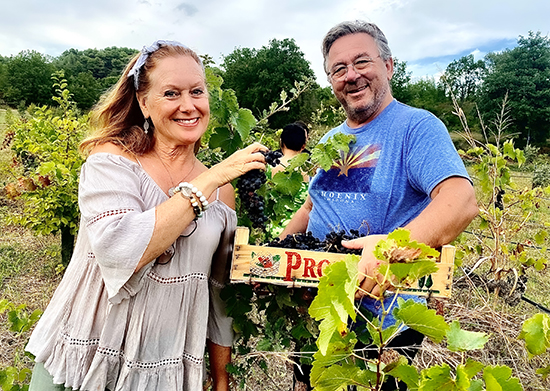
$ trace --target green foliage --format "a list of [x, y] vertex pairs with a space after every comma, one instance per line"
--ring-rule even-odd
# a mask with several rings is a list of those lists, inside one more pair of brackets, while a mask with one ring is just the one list
[[[314, 356], [313, 368], [311, 374], [311, 382], [317, 391], [345, 390], [347, 386], [354, 385], [363, 390], [378, 390], [390, 375], [405, 382], [410, 390], [420, 391], [444, 390], [461, 391], [483, 390], [483, 385], [488, 390], [521, 390], [519, 380], [511, 377], [511, 368], [498, 366], [487, 366], [469, 359], [453, 368], [446, 364], [429, 367], [419, 372], [413, 367], [409, 365], [404, 357], [393, 357], [389, 361], [385, 355], [386, 345], [403, 327], [407, 326], [421, 332], [436, 342], [442, 342], [446, 337], [448, 350], [460, 352], [483, 349], [489, 338], [487, 334], [462, 330], [458, 321], [447, 324], [444, 318], [422, 304], [411, 300], [405, 301], [399, 298], [399, 306], [393, 312], [397, 321], [396, 325], [384, 329], [382, 326], [385, 315], [379, 320], [370, 320], [364, 317], [355, 306], [354, 295], [357, 279], [357, 258], [349, 257], [345, 260], [331, 265], [320, 281], [318, 294], [310, 308], [311, 315], [321, 322], [319, 327], [321, 331], [317, 340], [319, 350]], [[419, 264], [426, 255], [432, 256], [434, 251], [421, 244], [410, 241], [406, 231], [400, 230], [390, 234], [387, 240], [378, 242], [376, 256], [390, 265], [396, 250], [415, 253], [420, 249], [426, 250], [424, 255], [419, 257]], [[361, 351], [354, 349], [357, 342], [357, 332], [361, 332], [358, 322], [355, 328], [353, 320], [357, 317], [364, 318], [372, 345], [378, 352], [378, 357], [371, 359], [364, 357]], [[530, 337], [533, 341], [540, 337], [539, 332]], [[388, 279], [392, 280], [391, 271], [388, 267]], [[411, 259], [407, 263], [416, 261]]]
[[[17, 306], [5, 299], [0, 300], [0, 315], [7, 311], [7, 320], [10, 331], [16, 334], [21, 334], [29, 331], [41, 316], [42, 311], [38, 309], [29, 314], [25, 304], [22, 304]], [[0, 368], [0, 388], [4, 391], [28, 391], [30, 378], [32, 373], [30, 369], [26, 368], [20, 369], [14, 366], [9, 366], [4, 368]]]
[[37, 322], [42, 314], [42, 311], [38, 309], [29, 314], [27, 310], [27, 306], [24, 304], [17, 306], [5, 299], [1, 299], [0, 302], [0, 314], [1, 314], [7, 311], [7, 316], [10, 331], [17, 333], [23, 333], [30, 330], [33, 325]]
[[460, 323], [456, 320], [452, 322], [446, 334], [447, 340], [447, 348], [452, 351], [459, 352], [465, 352], [471, 350], [476, 350], [483, 349], [484, 345], [488, 342], [490, 336], [484, 333], [467, 331], [460, 328]]
[[534, 188], [539, 187], [543, 188], [544, 187], [550, 186], [550, 164], [537, 164], [533, 171], [532, 187]]
[[309, 312], [312, 317], [317, 320], [322, 320], [320, 327], [320, 333], [317, 342], [320, 351], [322, 355], [326, 355], [328, 347], [334, 333], [342, 334], [347, 328], [348, 316], [355, 320], [355, 308], [353, 304], [354, 297], [357, 286], [357, 264], [359, 260], [359, 256], [348, 255], [344, 262], [337, 262], [327, 267], [323, 273], [328, 277], [320, 281], [318, 288], [324, 295], [317, 295], [309, 308]]
[[11, 215], [9, 221], [27, 227], [40, 234], [62, 233], [63, 263], [68, 264], [78, 226], [79, 215], [77, 195], [78, 189], [78, 177], [83, 160], [78, 151], [78, 144], [82, 138], [87, 125], [87, 116], [81, 116], [74, 106], [65, 80], [62, 79], [62, 74], [57, 74], [53, 77], [56, 94], [53, 98], [59, 105], [58, 109], [45, 106], [36, 108], [31, 114], [30, 118], [20, 118], [10, 125], [9, 130], [15, 133], [11, 145], [18, 163], [20, 198], [24, 201], [23, 213]]
[[323, 170], [328, 171], [332, 166], [334, 161], [340, 158], [342, 154], [348, 153], [350, 146], [355, 140], [355, 136], [351, 135], [346, 135], [339, 133], [337, 133], [326, 142], [317, 144], [313, 150], [310, 158]]
[[244, 144], [249, 138], [251, 130], [256, 126], [257, 120], [248, 109], [240, 108], [234, 90], [223, 90], [221, 87], [223, 81], [220, 76], [216, 75], [211, 68], [207, 68], [207, 81], [209, 88], [211, 118], [208, 129], [203, 141], [208, 143], [209, 149], [219, 149], [221, 152], [221, 157], [225, 158], [244, 146]]
[[449, 327], [441, 315], [437, 315], [435, 310], [429, 309], [423, 304], [415, 302], [411, 300], [405, 301], [399, 297], [398, 301], [399, 307], [394, 310], [394, 316], [409, 327], [427, 336], [432, 340], [437, 343], [441, 342], [446, 335], [450, 328]]
[[550, 317], [546, 314], [539, 313], [526, 320], [523, 324], [519, 338], [525, 340], [526, 346], [530, 356], [543, 354], [550, 346]]
[[482, 83], [483, 77], [486, 71], [486, 63], [482, 60], [475, 61], [473, 53], [453, 61], [448, 65], [442, 78], [445, 87], [448, 94], [452, 94], [458, 101], [462, 103], [467, 100], [471, 100], [475, 98]]
[[411, 99], [411, 93], [409, 87], [411, 83], [412, 76], [412, 72], [407, 71], [406, 65], [407, 65], [406, 61], [401, 61], [394, 57], [394, 72], [390, 82], [391, 84], [391, 89], [393, 97], [399, 101], [408, 104]]
[[[515, 164], [520, 168], [526, 160], [522, 150], [514, 146], [514, 142], [509, 139], [505, 140], [504, 131], [509, 123], [507, 99], [505, 96], [499, 116], [494, 123], [494, 130], [487, 129], [482, 122], [486, 142], [481, 142], [474, 139], [469, 129], [465, 118], [457, 106], [464, 128], [463, 135], [471, 147], [466, 152], [459, 151], [468, 162], [477, 180], [479, 215], [480, 224], [472, 230], [479, 238], [494, 238], [494, 240], [479, 240], [479, 250], [468, 246], [467, 251], [483, 253], [486, 261], [490, 262], [490, 273], [496, 281], [510, 274], [517, 275], [517, 271], [524, 272], [529, 266], [541, 271], [548, 262], [543, 251], [535, 251], [522, 244], [527, 223], [535, 220], [536, 213], [541, 206], [537, 199], [545, 195], [546, 190], [539, 187], [518, 189], [511, 175], [511, 165]], [[543, 250], [548, 242], [548, 233], [545, 227], [540, 227], [530, 234]], [[488, 133], [490, 132], [496, 143], [488, 142]]]
[[5, 368], [0, 368], [0, 388], [4, 391], [28, 391], [30, 385], [24, 384], [29, 382], [32, 374], [31, 370], [27, 368], [19, 369], [13, 366], [9, 366]]
[[500, 102], [503, 96], [508, 95], [512, 109], [511, 116], [512, 121], [508, 130], [511, 133], [519, 132], [518, 146], [531, 143], [538, 144], [544, 144], [549, 135], [550, 112], [548, 108], [550, 104], [550, 39], [539, 32], [535, 33], [530, 32], [527, 37], [522, 36], [518, 37], [518, 44], [515, 48], [506, 50], [500, 53], [492, 53], [486, 57], [487, 67], [487, 74], [484, 78], [480, 103], [481, 110], [492, 118], [498, 117], [500, 110]]
[[[228, 314], [234, 318], [233, 326], [238, 338], [234, 348], [243, 360], [242, 364], [232, 366], [231, 371], [238, 378], [245, 379], [251, 365], [255, 362], [266, 369], [264, 358], [251, 351], [269, 352], [283, 349], [288, 350], [294, 345], [300, 346], [300, 352], [293, 353], [304, 363], [310, 363], [312, 355], [317, 349], [313, 339], [319, 334], [318, 323], [308, 315], [307, 308], [312, 299], [312, 294], [305, 288], [291, 289], [274, 285], [266, 285], [255, 289], [247, 285], [235, 284], [226, 287], [222, 292], [222, 297], [226, 302]], [[291, 160], [285, 169], [272, 176], [269, 168], [267, 174], [267, 183], [258, 192], [262, 194], [266, 201], [266, 210], [269, 222], [265, 233], [258, 233], [250, 236], [252, 241], [267, 242], [278, 234], [283, 221], [289, 219], [303, 203], [307, 194], [307, 184], [303, 182], [302, 169], [306, 166], [317, 167], [320, 162], [304, 153]], [[353, 295], [356, 287], [356, 273], [351, 272], [346, 281], [340, 281], [338, 287], [333, 288], [335, 303], [338, 299], [343, 303], [350, 303], [342, 295]], [[347, 149], [352, 138], [335, 137], [329, 139], [323, 148], [328, 150]], [[353, 314], [353, 306], [337, 307], [336, 314], [347, 320], [348, 313]], [[237, 209], [240, 225], [247, 225], [247, 217]], [[324, 336], [330, 334], [330, 330], [323, 331]]]
[[16, 56], [12, 56], [6, 64], [6, 86], [3, 99], [9, 104], [15, 106], [22, 102], [26, 105], [32, 104], [43, 105], [51, 103], [51, 89], [50, 76], [56, 70], [50, 58], [32, 50], [27, 50], [20, 53]]
[[[310, 119], [311, 123], [311, 130], [333, 128], [341, 124], [346, 118], [346, 114], [343, 108], [332, 92], [331, 87], [325, 87], [323, 88], [318, 88], [314, 90], [316, 96], [319, 103], [316, 109], [312, 114]], [[310, 137], [311, 139], [311, 132]]]
[[[269, 110], [271, 104], [279, 99], [280, 90], [290, 91], [294, 86], [295, 81], [301, 81], [314, 78], [314, 74], [309, 63], [293, 39], [286, 39], [280, 40], [274, 39], [261, 49], [237, 48], [231, 53], [223, 58], [222, 66], [225, 71], [223, 75], [225, 88], [234, 90], [241, 105], [251, 110], [255, 110], [254, 114], [258, 116], [265, 110]], [[308, 121], [316, 101], [314, 97], [305, 94], [294, 103], [290, 111], [283, 113], [279, 112], [271, 121], [274, 127], [281, 127], [298, 119]]]

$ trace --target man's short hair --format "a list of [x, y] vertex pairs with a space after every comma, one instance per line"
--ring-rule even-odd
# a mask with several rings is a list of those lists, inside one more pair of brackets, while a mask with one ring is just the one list
[[324, 68], [328, 75], [327, 63], [329, 50], [337, 39], [348, 35], [360, 33], [365, 33], [371, 36], [374, 40], [379, 50], [380, 56], [383, 61], [390, 59], [392, 55], [387, 39], [382, 31], [375, 24], [359, 20], [353, 21], [345, 21], [331, 28], [324, 38], [322, 44], [322, 52], [324, 60]]
[[284, 127], [280, 137], [281, 149], [283, 146], [291, 150], [296, 151], [301, 151], [306, 143], [308, 130], [306, 125], [301, 122], [296, 122], [287, 125]]

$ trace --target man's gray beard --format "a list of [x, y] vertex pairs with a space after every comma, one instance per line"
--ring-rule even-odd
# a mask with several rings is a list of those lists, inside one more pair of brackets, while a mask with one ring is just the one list
[[346, 113], [348, 119], [358, 124], [363, 124], [372, 119], [371, 117], [375, 114], [380, 107], [385, 98], [386, 93], [390, 93], [389, 87], [383, 90], [378, 92], [374, 97], [372, 104], [360, 107], [350, 107], [345, 100], [340, 101]]

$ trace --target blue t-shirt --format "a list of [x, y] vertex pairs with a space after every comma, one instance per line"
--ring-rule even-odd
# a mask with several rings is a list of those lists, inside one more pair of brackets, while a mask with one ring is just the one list
[[[327, 133], [320, 142], [324, 142], [337, 132], [356, 135], [356, 142], [350, 146], [350, 151], [344, 155], [326, 172], [320, 168], [310, 183], [309, 192], [313, 205], [309, 217], [308, 230], [322, 241], [329, 232], [336, 230], [359, 230], [360, 234], [387, 234], [413, 220], [431, 202], [430, 193], [439, 183], [452, 176], [469, 177], [444, 125], [437, 117], [426, 111], [408, 106], [394, 100], [374, 120], [354, 130], [345, 123]], [[380, 313], [379, 303], [371, 299], [363, 299], [363, 305], [376, 314]], [[385, 324], [395, 323], [392, 317], [387, 316]]]

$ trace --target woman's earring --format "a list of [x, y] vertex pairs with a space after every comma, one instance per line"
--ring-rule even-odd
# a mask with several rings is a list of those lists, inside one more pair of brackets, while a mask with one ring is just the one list
[[150, 127], [148, 118], [146, 118], [143, 126], [144, 132], [146, 134], [148, 134], [149, 127]]

